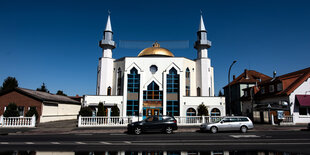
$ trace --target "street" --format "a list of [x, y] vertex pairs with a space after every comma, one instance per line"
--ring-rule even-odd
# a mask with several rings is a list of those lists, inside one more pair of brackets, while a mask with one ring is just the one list
[[103, 133], [99, 134], [93, 133], [65, 134], [28, 135], [12, 135], [0, 136], [0, 151], [25, 150], [48, 151], [121, 151], [119, 150], [128, 151], [177, 151], [206, 151], [219, 150], [232, 151], [236, 150], [259, 151], [273, 151], [288, 152], [303, 153], [307, 154], [310, 153], [310, 136], [309, 131], [249, 131], [248, 133], [244, 134], [237, 132], [224, 132], [215, 134], [194, 132], [189, 133], [185, 132], [175, 133], [170, 135], [157, 133], [151, 133], [139, 135], [129, 135], [125, 133]]

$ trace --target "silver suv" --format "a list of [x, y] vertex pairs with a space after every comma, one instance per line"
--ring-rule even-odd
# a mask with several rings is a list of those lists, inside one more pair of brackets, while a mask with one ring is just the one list
[[246, 133], [248, 129], [249, 130], [254, 128], [254, 126], [252, 122], [248, 117], [240, 116], [226, 116], [228, 117], [223, 117], [223, 118], [216, 122], [210, 123], [205, 123], [201, 124], [200, 129], [202, 131], [209, 131], [212, 133], [216, 133], [219, 131], [232, 131], [234, 130], [243, 132], [241, 133]]

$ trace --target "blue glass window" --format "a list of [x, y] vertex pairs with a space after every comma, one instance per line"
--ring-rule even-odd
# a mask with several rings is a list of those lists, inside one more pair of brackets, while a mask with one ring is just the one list
[[145, 100], [154, 101], [162, 101], [162, 91], [159, 90], [159, 86], [153, 81], [147, 86], [147, 91], [144, 91], [143, 95], [143, 99]]
[[176, 69], [172, 68], [172, 70], [171, 68], [168, 75], [167, 73], [167, 93], [178, 93], [179, 91], [179, 75], [177, 73]]
[[128, 74], [128, 93], [137, 93], [139, 92], [140, 80], [140, 75], [138, 73], [137, 69], [133, 68], [130, 72], [130, 74]]

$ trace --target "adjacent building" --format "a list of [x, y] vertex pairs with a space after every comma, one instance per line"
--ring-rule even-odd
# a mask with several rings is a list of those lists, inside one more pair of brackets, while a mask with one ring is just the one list
[[99, 43], [102, 50], [102, 57], [100, 58], [97, 73], [97, 95], [85, 95], [83, 101], [83, 106], [93, 107], [94, 112], [101, 101], [107, 109], [109, 116], [112, 106], [117, 105], [120, 110], [120, 116], [140, 116], [157, 115], [161, 114], [165, 115], [182, 116], [197, 116], [197, 108], [200, 104], [204, 104], [208, 109], [209, 115], [222, 116], [226, 114], [225, 109], [225, 97], [214, 97], [214, 69], [211, 65], [211, 60], [208, 56], [208, 50], [211, 46], [211, 42], [207, 38], [207, 32], [201, 15], [199, 28], [197, 34], [197, 40], [194, 47], [197, 51], [197, 59], [193, 60], [183, 57], [175, 57], [172, 51], [162, 47], [156, 42], [150, 47], [137, 52], [137, 57], [125, 57], [118, 59], [114, 59], [112, 55], [116, 45], [113, 39], [113, 33], [109, 14], [103, 38]]
[[0, 117], [4, 112], [9, 103], [14, 103], [17, 105], [19, 114], [21, 117], [25, 115], [30, 108], [31, 107], [35, 107], [39, 115], [38, 122], [47, 122], [61, 120], [76, 119], [81, 106], [81, 102], [74, 100], [69, 97], [65, 96], [51, 94], [46, 92], [37, 91], [23, 88], [16, 88], [10, 91], [1, 93], [0, 96]]

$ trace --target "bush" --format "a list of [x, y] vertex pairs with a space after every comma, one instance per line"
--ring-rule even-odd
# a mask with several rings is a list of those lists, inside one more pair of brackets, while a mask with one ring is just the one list
[[37, 121], [39, 117], [38, 111], [37, 113], [36, 107], [30, 107], [30, 110], [26, 113], [26, 117], [33, 117], [31, 116], [35, 115]]
[[81, 107], [80, 112], [79, 110], [79, 115], [84, 116], [92, 116], [92, 109], [89, 107]]
[[200, 104], [197, 109], [198, 111], [198, 116], [208, 116], [208, 112], [207, 108], [204, 104]]
[[111, 109], [111, 116], [119, 116], [120, 115], [119, 108], [118, 109], [117, 105], [114, 105]]
[[6, 110], [3, 115], [5, 117], [19, 117], [20, 116], [18, 111], [17, 110], [17, 105], [14, 103], [9, 103], [9, 104], [6, 109]]
[[97, 116], [106, 116], [106, 111], [105, 107], [104, 107], [102, 102], [100, 102], [98, 106], [98, 109]]

